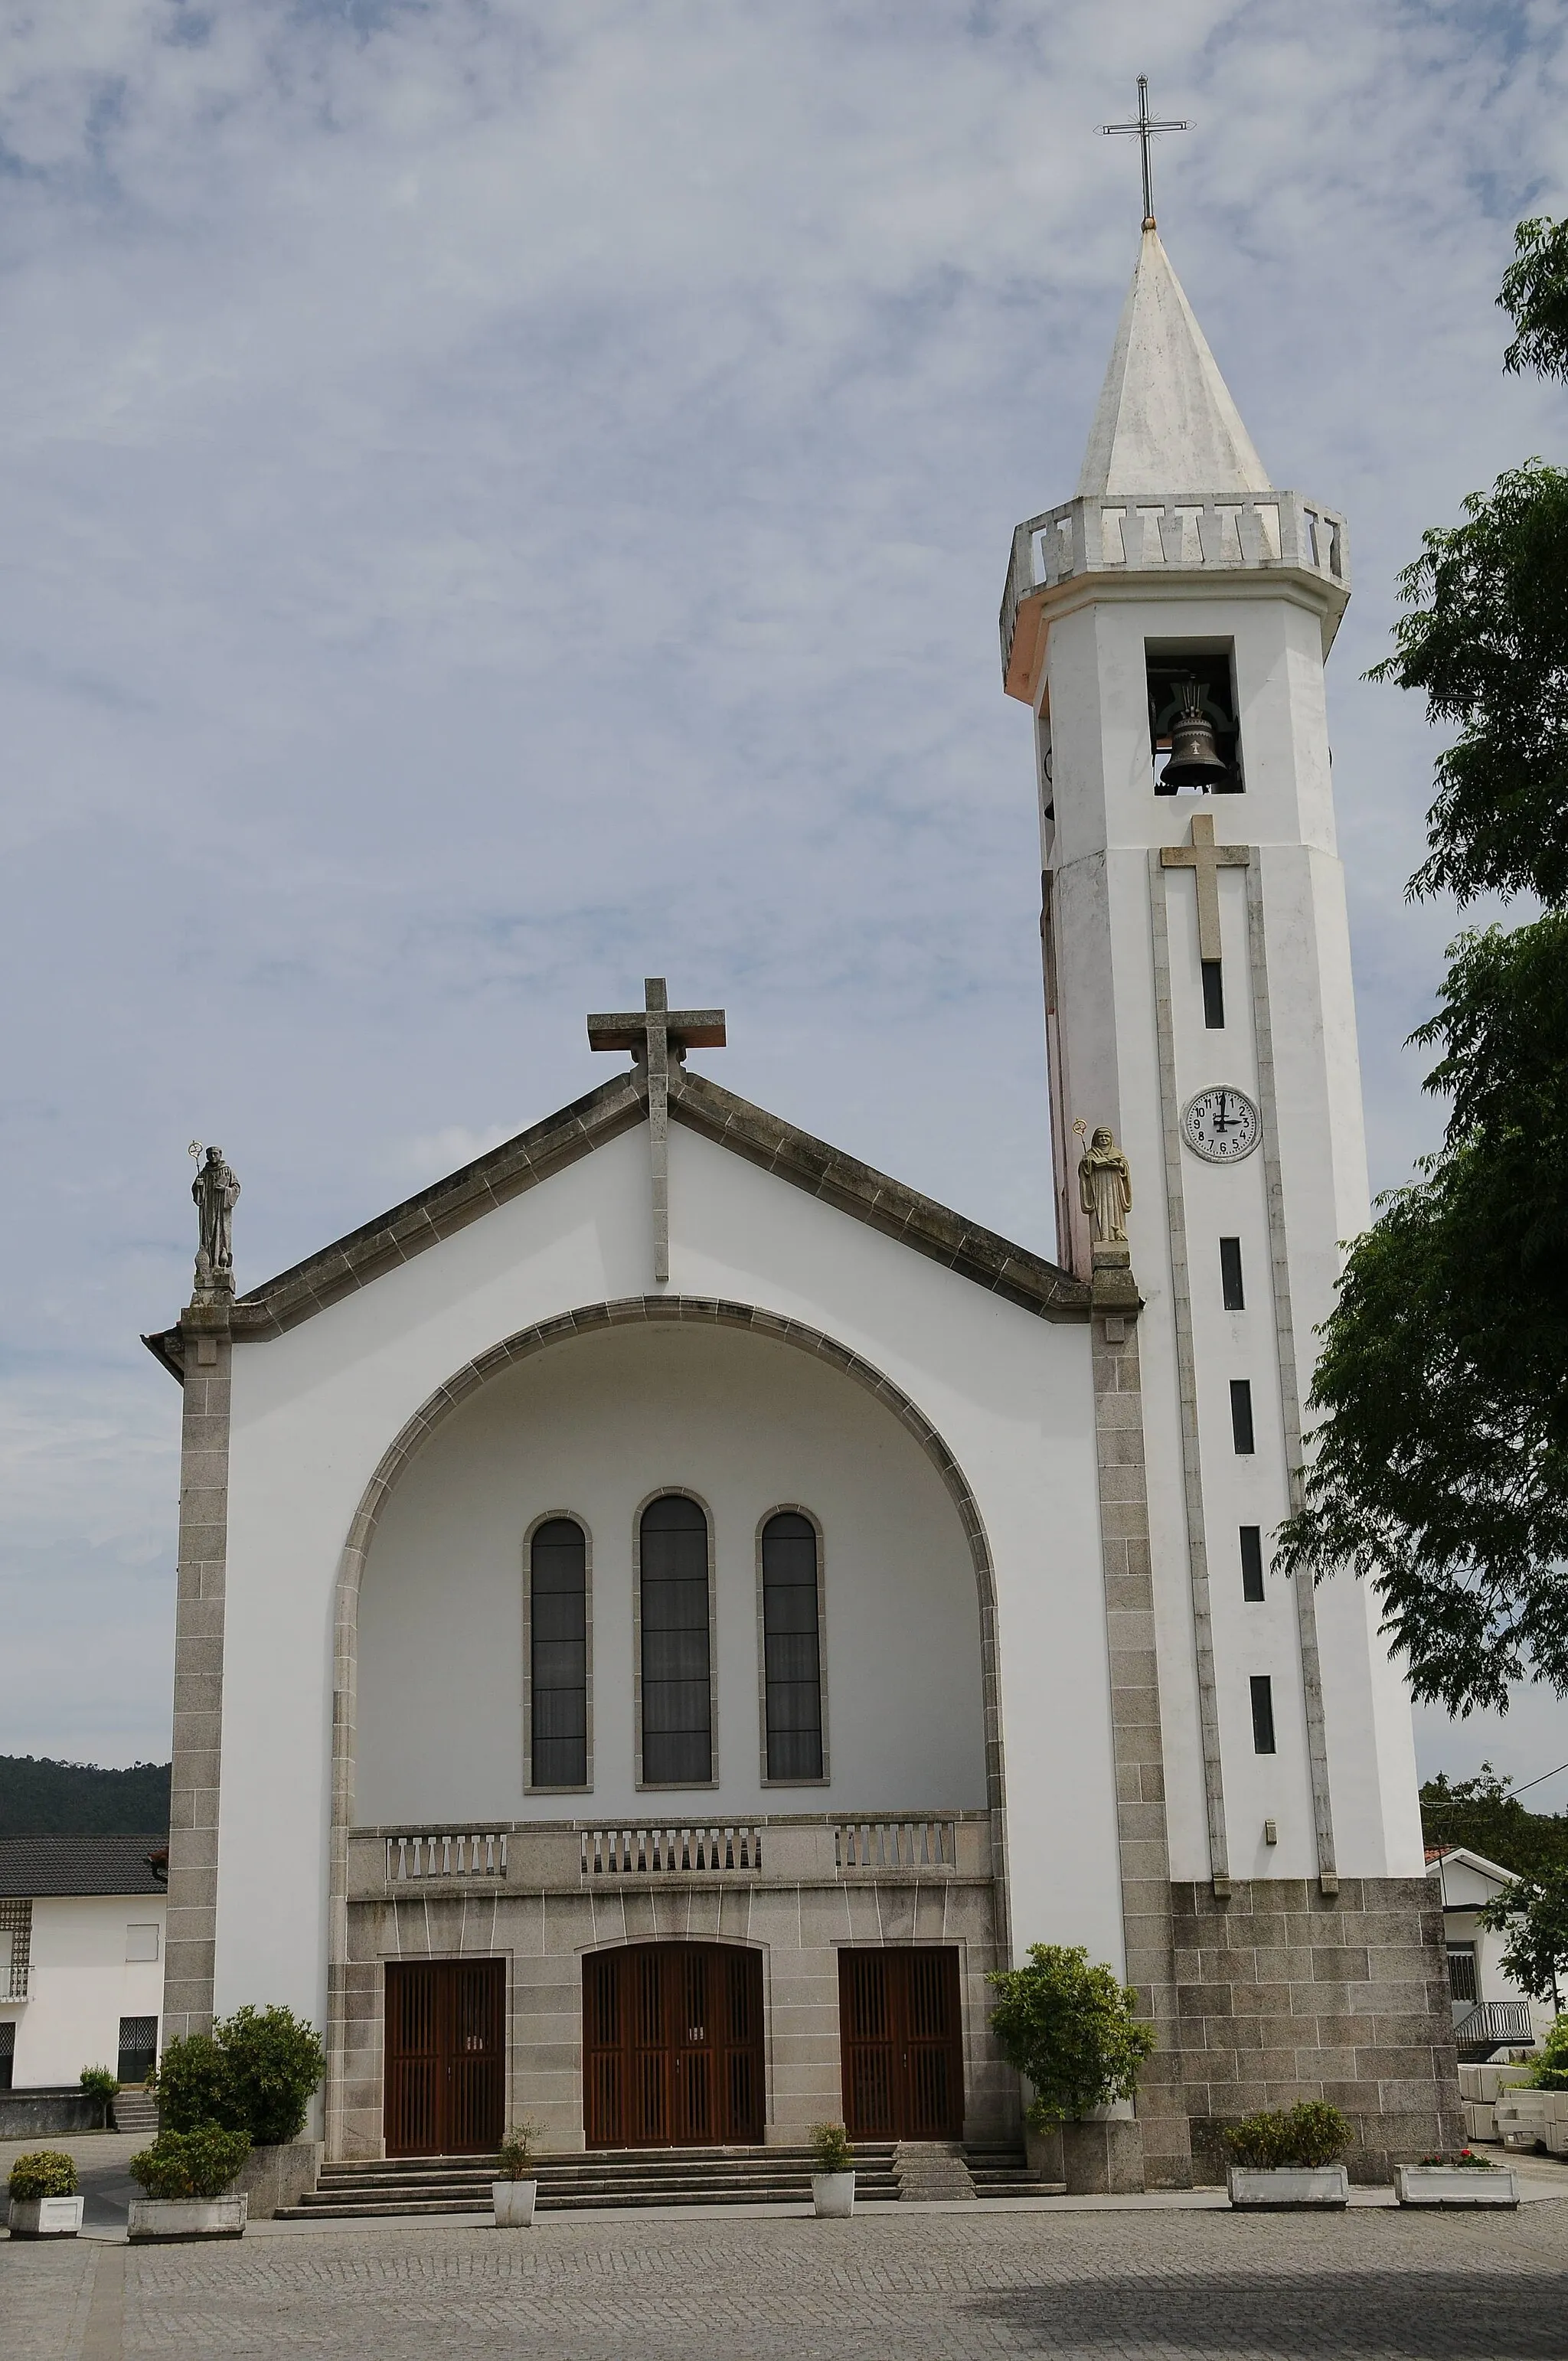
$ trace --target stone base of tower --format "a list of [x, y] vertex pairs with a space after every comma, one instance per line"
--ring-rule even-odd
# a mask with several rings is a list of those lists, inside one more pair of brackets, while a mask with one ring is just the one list
[[1337, 2105], [1355, 2126], [1356, 2146], [1348, 2160], [1353, 2180], [1387, 2183], [1395, 2163], [1462, 2146], [1464, 2138], [1441, 1908], [1425, 1879], [1344, 1879], [1336, 1894], [1324, 1894], [1315, 1881], [1239, 1881], [1229, 1898], [1217, 1897], [1209, 1883], [1177, 1883], [1172, 1886], [1179, 2037], [1196, 2180], [1223, 2180], [1223, 2129], [1246, 2114], [1318, 2098]]

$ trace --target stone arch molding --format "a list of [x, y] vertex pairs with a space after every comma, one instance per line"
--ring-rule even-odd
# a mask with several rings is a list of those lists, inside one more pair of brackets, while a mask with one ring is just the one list
[[380, 1516], [402, 1472], [441, 1425], [487, 1382], [559, 1344], [609, 1330], [642, 1324], [683, 1324], [739, 1330], [787, 1345], [848, 1377], [884, 1405], [918, 1444], [940, 1477], [959, 1516], [972, 1557], [979, 1603], [986, 1773], [999, 1952], [1010, 1956], [1002, 1743], [994, 1570], [983, 1521], [967, 1477], [939, 1433], [904, 1390], [863, 1357], [806, 1323], [744, 1303], [679, 1296], [649, 1296], [580, 1307], [514, 1333], [460, 1367], [420, 1406], [387, 1449], [365, 1489], [344, 1545], [336, 1582], [334, 1631], [328, 1989], [330, 2106], [340, 2091], [347, 1956], [347, 1843], [354, 1810], [356, 1752], [357, 1615], [364, 1570]]

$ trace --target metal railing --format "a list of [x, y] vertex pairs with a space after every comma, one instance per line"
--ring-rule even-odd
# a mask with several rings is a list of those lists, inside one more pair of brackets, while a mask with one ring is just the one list
[[450, 1878], [488, 1877], [506, 1879], [508, 1838], [505, 1832], [440, 1832], [391, 1835], [386, 1839], [388, 1883]]
[[1124, 571], [1240, 570], [1284, 567], [1313, 573], [1349, 590], [1348, 539], [1343, 517], [1290, 490], [1254, 494], [1190, 494], [1078, 498], [1027, 521], [1015, 529], [1000, 620], [1003, 677], [1009, 673], [1019, 606], [1033, 592], [1085, 574]]
[[951, 1818], [913, 1817], [838, 1823], [835, 1828], [835, 1863], [839, 1871], [954, 1870], [957, 1864], [956, 1824]]
[[762, 1864], [762, 1829], [755, 1823], [586, 1828], [581, 1830], [581, 1870], [584, 1877], [705, 1873], [758, 1875]]
[[1478, 2004], [1453, 2026], [1456, 2045], [1464, 2046], [1533, 2043], [1535, 2037], [1531, 2009], [1527, 2002], [1484, 2002]]

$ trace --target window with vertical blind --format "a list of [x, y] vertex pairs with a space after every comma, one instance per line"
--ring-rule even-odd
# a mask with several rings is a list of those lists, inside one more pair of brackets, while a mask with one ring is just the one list
[[533, 1788], [584, 1788], [588, 1783], [587, 1550], [586, 1532], [574, 1519], [550, 1518], [537, 1525], [531, 1538], [529, 1578], [530, 1785]]
[[765, 1763], [765, 1775], [770, 1782], [820, 1781], [824, 1774], [818, 1537], [813, 1520], [798, 1510], [779, 1510], [765, 1521], [761, 1535]]
[[682, 1494], [669, 1494], [653, 1500], [641, 1514], [639, 1539], [639, 1629], [641, 1718], [641, 1783], [645, 1785], [712, 1784], [713, 1777], [709, 1554], [707, 1518], [698, 1502]]

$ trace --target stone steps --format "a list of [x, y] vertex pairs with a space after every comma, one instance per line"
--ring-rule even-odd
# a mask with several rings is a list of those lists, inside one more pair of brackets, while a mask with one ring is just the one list
[[[802, 2203], [810, 2202], [811, 2153], [804, 2147], [593, 2152], [571, 2156], [540, 2157], [536, 2168], [538, 2212], [584, 2211], [609, 2207], [693, 2206], [725, 2203]], [[323, 2166], [315, 2191], [276, 2216], [287, 2220], [334, 2220], [424, 2214], [490, 2214], [493, 2169], [488, 2159], [400, 2158]], [[858, 2193], [864, 2198], [895, 2200], [899, 2194], [891, 2144], [863, 2145], [857, 2151]]]
[[1066, 2183], [1048, 2180], [1028, 2166], [1022, 2146], [968, 2145], [963, 2153], [975, 2196], [980, 2199], [1022, 2196], [1065, 2195]]
[[150, 2141], [156, 2137], [159, 2128], [159, 2110], [155, 2092], [140, 2088], [126, 2085], [117, 2092], [113, 2103], [113, 2118], [115, 2128], [120, 2133]]

